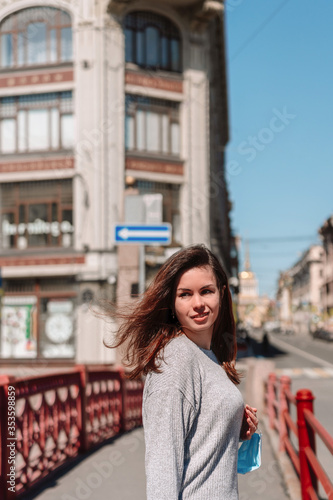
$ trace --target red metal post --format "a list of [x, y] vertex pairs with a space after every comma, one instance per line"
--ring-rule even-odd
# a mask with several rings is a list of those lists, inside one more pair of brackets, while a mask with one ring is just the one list
[[5, 499], [7, 498], [6, 477], [6, 463], [7, 459], [6, 448], [6, 422], [7, 400], [6, 402], [4, 387], [0, 384], [0, 498]]
[[309, 446], [315, 454], [315, 437], [314, 432], [310, 426], [306, 422], [304, 416], [304, 410], [307, 409], [313, 413], [313, 400], [315, 399], [311, 391], [307, 389], [301, 389], [296, 393], [297, 411], [297, 421], [298, 431], [299, 449], [300, 471], [300, 480], [301, 484], [302, 500], [310, 500], [310, 496], [307, 489], [312, 486], [316, 493], [318, 493], [318, 485], [316, 476], [309, 465], [306, 456], [305, 451]]
[[88, 380], [87, 367], [84, 365], [77, 365], [80, 375], [80, 384], [79, 388], [80, 398], [80, 407], [78, 427], [80, 432], [81, 437], [81, 441], [80, 450], [82, 452], [87, 451], [88, 447], [87, 434], [87, 414], [86, 416], [87, 401], [86, 388]]
[[275, 399], [275, 392], [276, 374], [274, 373], [270, 373], [268, 378], [267, 399], [268, 410], [269, 424], [271, 429], [274, 429], [275, 409], [273, 404]]
[[7, 482], [10, 478], [9, 450], [8, 445], [14, 442], [16, 450], [16, 444], [15, 440], [10, 440], [8, 432], [8, 385], [14, 385], [14, 377], [9, 377], [5, 375], [1, 375], [0, 378], [0, 488], [1, 500], [13, 500], [17, 495], [11, 490], [12, 486]]
[[121, 432], [125, 432], [127, 429], [127, 422], [126, 418], [127, 412], [127, 397], [126, 380], [125, 372], [124, 368], [120, 366], [118, 369], [120, 375], [121, 391], [122, 398], [121, 409], [121, 426], [120, 428]]
[[290, 388], [291, 384], [291, 379], [287, 376], [281, 376], [279, 382], [280, 382], [279, 393], [279, 451], [285, 451], [285, 439], [289, 434], [288, 427], [285, 420], [284, 416], [285, 412], [289, 412], [289, 405], [286, 398], [285, 391]]

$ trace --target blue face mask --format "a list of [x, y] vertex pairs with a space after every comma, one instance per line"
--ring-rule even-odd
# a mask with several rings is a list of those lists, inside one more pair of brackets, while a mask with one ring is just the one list
[[254, 433], [250, 440], [244, 441], [239, 448], [238, 453], [237, 472], [241, 474], [245, 474], [254, 470], [260, 467], [261, 463], [262, 443], [262, 433]]

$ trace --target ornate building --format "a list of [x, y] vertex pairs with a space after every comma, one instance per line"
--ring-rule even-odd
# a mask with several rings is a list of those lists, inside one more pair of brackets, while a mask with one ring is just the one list
[[268, 297], [262, 296], [264, 297], [259, 296], [258, 283], [255, 273], [251, 269], [249, 247], [247, 244], [245, 252], [245, 257], [244, 270], [239, 273], [239, 285], [238, 310], [239, 320], [253, 327], [260, 327], [265, 319], [269, 307], [270, 301]]
[[132, 195], [161, 195], [161, 218], [172, 225], [172, 241], [168, 247], [146, 247], [145, 264], [148, 277], [176, 248], [202, 241], [219, 255], [230, 276], [235, 262], [229, 218], [230, 205], [224, 172], [224, 149], [228, 139], [228, 121], [226, 89], [223, 2], [217, 1], [163, 0], [159, 2], [123, 0], [13, 0], [0, 3], [0, 181], [1, 247], [0, 266], [3, 278], [2, 323], [0, 338], [0, 355], [3, 360], [44, 363], [112, 362], [116, 360], [114, 351], [105, 349], [102, 342], [110, 327], [89, 312], [89, 304], [102, 297], [120, 301], [137, 292], [139, 254], [137, 247], [119, 247], [115, 244], [114, 225], [126, 221], [125, 197]]
[[250, 300], [258, 297], [258, 282], [255, 273], [251, 269], [249, 250], [248, 244], [246, 247], [245, 256], [244, 271], [240, 272], [239, 276], [240, 290], [240, 294], [242, 298]]

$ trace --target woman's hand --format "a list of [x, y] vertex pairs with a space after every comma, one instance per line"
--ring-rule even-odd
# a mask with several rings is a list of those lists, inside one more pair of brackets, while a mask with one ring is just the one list
[[240, 433], [240, 439], [244, 441], [250, 439], [257, 429], [258, 425], [258, 419], [256, 415], [257, 411], [257, 409], [250, 406], [246, 404], [244, 410], [243, 420]]

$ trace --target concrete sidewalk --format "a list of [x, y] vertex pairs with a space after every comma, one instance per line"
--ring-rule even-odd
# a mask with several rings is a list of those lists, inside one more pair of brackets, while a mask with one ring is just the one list
[[262, 464], [259, 469], [245, 475], [238, 475], [239, 483], [239, 500], [256, 500], [260, 499], [279, 500], [285, 500], [290, 498], [288, 494], [281, 469], [280, 464], [273, 454], [269, 437], [265, 428], [265, 427], [261, 421], [258, 428], [262, 433]]
[[102, 447], [62, 473], [57, 473], [53, 480], [46, 484], [43, 490], [25, 497], [26, 499], [51, 500], [87, 500], [91, 499], [106, 500], [145, 500], [144, 442], [143, 428], [138, 428], [115, 439]]
[[[106, 500], [145, 500], [144, 443], [143, 429], [139, 428], [118, 438], [88, 456], [62, 473], [58, 473], [49, 483], [45, 485], [44, 489], [25, 497], [29, 499], [46, 500], [87, 500], [91, 499]], [[262, 467], [258, 470], [243, 476], [239, 474], [239, 500], [256, 500], [260, 499], [285, 500], [289, 498], [284, 485], [279, 465], [274, 456], [270, 447], [270, 443], [265, 428], [261, 425], [263, 434], [263, 446]]]

